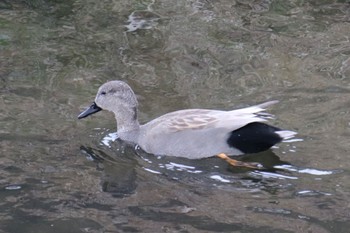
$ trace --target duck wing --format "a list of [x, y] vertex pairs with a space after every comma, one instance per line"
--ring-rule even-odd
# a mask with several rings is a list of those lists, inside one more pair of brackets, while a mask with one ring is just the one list
[[235, 110], [227, 111], [200, 109], [195, 109], [181, 110], [169, 113], [155, 119], [144, 125], [149, 133], [168, 132], [176, 132], [188, 130], [196, 130], [212, 128], [227, 128], [227, 130], [234, 130], [244, 126], [249, 123], [266, 121], [266, 118], [271, 118], [273, 115], [264, 112], [265, 107], [278, 102], [276, 101], [271, 101], [262, 104], [245, 108]]
[[141, 131], [138, 143], [144, 150], [150, 153], [195, 158], [208, 157], [221, 152], [225, 152], [229, 154], [242, 154], [242, 152], [233, 147], [228, 144], [228, 140], [232, 132], [254, 122], [264, 122], [267, 114], [258, 115], [265, 110], [259, 105], [236, 110], [228, 111], [197, 109], [182, 110], [166, 114], [149, 122], [141, 127]]

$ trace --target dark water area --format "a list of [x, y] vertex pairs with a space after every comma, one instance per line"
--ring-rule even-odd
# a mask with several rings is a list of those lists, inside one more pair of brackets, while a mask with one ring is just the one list
[[[156, 1], [80, 0], [2, 0], [0, 6], [0, 232], [251, 232], [350, 232], [350, 163], [348, 159], [350, 147], [350, 2], [346, 0], [299, 1], [287, 0]], [[258, 162], [268, 169], [261, 171], [231, 167], [224, 161], [217, 158], [194, 160], [150, 155], [117, 139], [115, 120], [111, 113], [101, 112], [83, 120], [77, 120], [77, 115], [92, 102], [99, 85], [113, 79], [125, 80], [134, 89], [140, 104], [139, 121], [146, 122], [167, 112], [187, 108], [235, 109], [271, 100], [280, 100], [269, 111], [277, 117], [270, 122], [275, 126], [299, 132], [296, 139], [282, 143], [266, 152], [239, 157], [240, 160]]]

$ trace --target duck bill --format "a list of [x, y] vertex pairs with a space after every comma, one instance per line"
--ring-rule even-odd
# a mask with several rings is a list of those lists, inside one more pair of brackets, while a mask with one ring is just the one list
[[81, 119], [93, 114], [98, 112], [102, 110], [101, 108], [97, 106], [95, 102], [92, 105], [84, 111], [82, 112], [78, 115], [78, 119]]

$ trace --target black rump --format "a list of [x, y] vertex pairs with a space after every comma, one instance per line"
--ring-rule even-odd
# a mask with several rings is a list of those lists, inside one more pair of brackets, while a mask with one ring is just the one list
[[274, 145], [282, 141], [282, 139], [280, 135], [275, 132], [277, 131], [281, 131], [281, 129], [262, 123], [258, 122], [254, 122], [246, 125], [236, 130], [232, 131], [227, 141], [228, 145], [238, 149], [244, 153], [257, 153], [266, 150], [270, 148]]

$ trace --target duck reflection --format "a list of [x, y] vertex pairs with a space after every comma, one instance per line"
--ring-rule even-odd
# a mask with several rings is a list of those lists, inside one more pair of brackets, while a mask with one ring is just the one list
[[131, 146], [120, 140], [116, 140], [113, 144], [111, 148], [96, 148], [85, 146], [81, 146], [81, 150], [88, 159], [96, 162], [96, 169], [103, 172], [101, 179], [101, 187], [104, 192], [110, 193], [115, 197], [122, 198], [134, 194], [137, 187], [138, 178], [137, 174], [140, 173], [140, 169], [144, 172], [151, 172], [150, 177], [160, 175], [165, 179], [175, 180], [179, 182], [187, 182], [196, 181], [206, 185], [217, 184], [217, 182], [235, 184], [239, 180], [259, 182], [268, 174], [271, 177], [275, 177], [278, 179], [282, 177], [288, 177], [280, 174], [290, 173], [288, 170], [282, 169], [283, 165], [290, 165], [290, 163], [282, 160], [271, 150], [249, 155], [235, 156], [239, 161], [253, 163], [258, 163], [262, 165], [261, 169], [257, 170], [245, 167], [233, 167], [222, 160], [214, 157], [196, 160], [175, 157], [163, 156], [157, 156], [144, 152], [141, 148]]
[[134, 193], [137, 186], [136, 183], [136, 170], [135, 172], [136, 160], [131, 156], [127, 156], [130, 148], [126, 147], [126, 151], [124, 153], [120, 153], [120, 156], [114, 156], [101, 149], [94, 148], [85, 146], [81, 146], [80, 149], [85, 155], [89, 160], [93, 160], [96, 164], [96, 170], [103, 171], [103, 175], [101, 178], [101, 186], [103, 191], [110, 193], [115, 197], [123, 197], [128, 196]]

